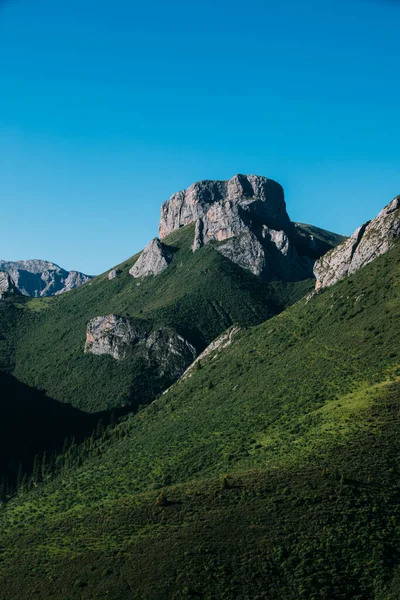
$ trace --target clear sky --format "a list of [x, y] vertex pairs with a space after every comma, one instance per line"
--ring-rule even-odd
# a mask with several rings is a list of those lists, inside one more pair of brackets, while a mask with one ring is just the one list
[[68, 268], [95, 274], [113, 266], [142, 248], [157, 232], [160, 205], [174, 192], [200, 179], [226, 179], [239, 172], [266, 175], [284, 185], [290, 218], [349, 234], [362, 222], [372, 217], [400, 191], [400, 2], [393, 0], [192, 0], [112, 0], [0, 0], [0, 259], [45, 258]]

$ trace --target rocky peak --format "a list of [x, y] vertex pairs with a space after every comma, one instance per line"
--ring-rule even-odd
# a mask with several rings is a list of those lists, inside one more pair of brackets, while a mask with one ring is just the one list
[[254, 205], [253, 212], [259, 212], [259, 216], [269, 221], [270, 225], [281, 228], [289, 225], [290, 221], [286, 209], [282, 187], [274, 181], [261, 176], [251, 175], [236, 175], [228, 181], [218, 181], [206, 180], [195, 183], [185, 190], [173, 194], [170, 199], [162, 205], [159, 232], [161, 240], [173, 231], [204, 217], [212, 205], [218, 204], [220, 206], [214, 208], [214, 212], [223, 211], [228, 214], [234, 206], [236, 214], [239, 206], [245, 209], [250, 205]]
[[172, 259], [172, 254], [166, 245], [162, 244], [158, 238], [154, 238], [145, 248], [138, 259], [129, 271], [130, 275], [136, 278], [152, 275], [157, 275], [167, 268]]
[[0, 272], [0, 300], [13, 295], [20, 294], [16, 287], [10, 275], [6, 272]]
[[316, 262], [314, 268], [314, 274], [317, 280], [316, 285], [316, 291], [330, 286], [358, 270], [392, 248], [400, 234], [400, 196], [397, 196], [372, 220], [359, 227], [351, 236]]
[[36, 297], [56, 295], [73, 289], [80, 286], [90, 280], [92, 277], [76, 271], [67, 271], [55, 264], [47, 261], [34, 259], [13, 262], [0, 260], [0, 270], [8, 273], [11, 277], [16, 287], [22, 295]]
[[299, 280], [312, 277], [313, 262], [334, 245], [324, 244], [317, 240], [303, 228], [292, 223], [287, 213], [283, 189], [278, 183], [268, 178], [255, 175], [236, 175], [228, 181], [200, 181], [186, 189], [175, 194], [162, 206], [159, 230], [161, 239], [180, 227], [195, 222], [195, 233], [193, 243], [193, 252], [212, 242], [216, 250], [243, 268], [266, 279]]

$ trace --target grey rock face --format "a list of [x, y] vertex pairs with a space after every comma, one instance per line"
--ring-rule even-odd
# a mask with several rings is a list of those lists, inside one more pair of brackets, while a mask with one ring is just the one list
[[23, 295], [35, 297], [48, 296], [59, 294], [73, 289], [80, 286], [90, 280], [92, 277], [76, 271], [69, 272], [50, 262], [41, 260], [32, 260], [11, 262], [0, 260], [0, 270], [9, 273], [17, 288]]
[[121, 270], [119, 269], [112, 269], [108, 274], [108, 279], [111, 280], [115, 279], [116, 278], [121, 274]]
[[296, 225], [291, 222], [287, 213], [282, 186], [277, 183], [264, 177], [252, 175], [237, 175], [228, 181], [201, 181], [174, 195], [162, 206], [159, 230], [161, 239], [181, 226], [196, 222], [193, 252], [212, 242], [216, 250], [240, 266], [265, 279], [279, 279], [294, 281], [312, 277], [312, 271], [315, 260], [333, 246], [315, 239], [305, 226]]
[[398, 196], [379, 213], [376, 218], [358, 228], [351, 237], [321, 258], [315, 263], [314, 272], [316, 279], [316, 291], [330, 286], [358, 270], [392, 248], [400, 233], [400, 196]]
[[18, 295], [19, 293], [10, 275], [6, 272], [0, 272], [0, 300], [14, 295]]
[[221, 352], [232, 344], [234, 338], [241, 330], [240, 326], [234, 325], [227, 330], [212, 342], [207, 347], [186, 370], [183, 374], [182, 379], [189, 377], [195, 372], [195, 368], [198, 363], [202, 364], [205, 361], [211, 358], [215, 359]]
[[160, 377], [165, 378], [172, 381], [178, 379], [187, 368], [195, 359], [197, 354], [195, 348], [181, 336], [169, 328], [160, 328], [152, 333], [146, 341], [147, 358], [156, 368]]
[[[206, 180], [195, 183], [188, 188], [171, 196], [170, 200], [163, 204], [161, 211], [159, 234], [161, 239], [173, 231], [192, 222], [204, 217], [213, 204], [230, 202], [225, 208], [214, 208], [209, 216], [210, 224], [210, 230], [217, 236], [213, 239], [225, 239], [223, 232], [218, 235], [215, 223], [219, 209], [224, 215], [229, 215], [229, 211], [232, 206], [241, 207], [246, 210], [249, 205], [253, 205], [252, 211], [259, 212], [260, 217], [266, 219], [277, 228], [284, 228], [289, 225], [290, 220], [287, 214], [282, 187], [277, 183], [264, 177], [253, 175], [237, 175], [228, 181], [214, 181]], [[214, 220], [214, 226], [211, 225]]]
[[139, 342], [145, 340], [149, 331], [149, 326], [145, 321], [130, 319], [111, 314], [106, 316], [100, 316], [93, 319], [88, 323], [86, 335], [85, 353], [91, 353], [97, 355], [109, 355], [118, 360], [123, 359], [134, 344]]
[[228, 240], [223, 244], [218, 246], [217, 250], [226, 257], [240, 266], [250, 271], [256, 275], [260, 275], [265, 272], [267, 266], [267, 262], [265, 250], [258, 240], [256, 236], [249, 231]]
[[162, 379], [166, 379], [170, 382], [175, 381], [195, 359], [197, 354], [195, 348], [181, 336], [168, 327], [163, 327], [151, 333], [151, 326], [144, 320], [123, 317], [112, 314], [105, 316], [99, 316], [88, 322], [84, 352], [99, 355], [108, 355], [117, 360], [123, 360], [130, 351], [134, 350], [143, 358], [152, 372]]
[[166, 246], [160, 242], [159, 238], [154, 238], [145, 248], [138, 259], [129, 271], [130, 275], [136, 278], [152, 275], [157, 275], [167, 268], [172, 259], [172, 255]]

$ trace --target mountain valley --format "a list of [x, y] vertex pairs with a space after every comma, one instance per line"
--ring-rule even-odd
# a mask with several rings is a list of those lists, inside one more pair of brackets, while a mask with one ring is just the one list
[[51, 599], [234, 600], [397, 600], [400, 596], [400, 473], [399, 469], [400, 361], [400, 196], [387, 205], [376, 218], [361, 227], [349, 238], [289, 220], [281, 185], [263, 177], [238, 175], [226, 182], [204, 180], [173, 196], [162, 206], [158, 236], [143, 251], [70, 292], [32, 299], [21, 294], [10, 274], [3, 275], [4, 295], [0, 301], [0, 408], [6, 416], [0, 460], [3, 479], [0, 501], [0, 598], [11, 600]]

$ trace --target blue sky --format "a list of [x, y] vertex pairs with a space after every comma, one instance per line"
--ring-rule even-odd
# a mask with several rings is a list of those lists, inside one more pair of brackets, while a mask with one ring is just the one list
[[0, 0], [0, 259], [46, 258], [68, 268], [96, 274], [131, 256], [157, 234], [160, 204], [176, 191], [200, 179], [226, 179], [239, 172], [266, 175], [284, 185], [290, 218], [348, 234], [376, 213], [400, 191], [400, 43], [400, 2], [393, 0], [326, 0], [294, 1], [180, 0], [136, 2], [129, 0]]

